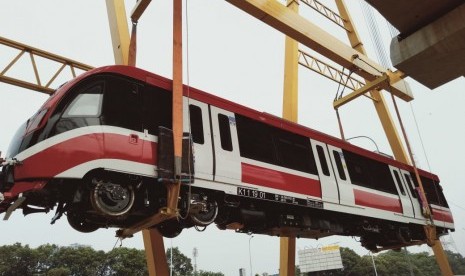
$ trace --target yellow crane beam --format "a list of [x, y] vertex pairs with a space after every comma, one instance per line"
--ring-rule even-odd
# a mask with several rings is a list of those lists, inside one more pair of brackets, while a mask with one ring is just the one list
[[[301, 16], [275, 0], [225, 0], [228, 2], [274, 28], [333, 61], [368, 80], [373, 80], [384, 74], [391, 75], [392, 73], [364, 55], [341, 41], [324, 30]], [[403, 80], [397, 79], [395, 80], [402, 82], [402, 85], [396, 84], [390, 80], [390, 87], [389, 91], [407, 101], [413, 100], [413, 96], [408, 88], [407, 84]]]
[[[72, 76], [76, 78], [76, 69], [84, 71], [92, 69], [93, 67], [71, 59], [67, 58], [24, 44], [5, 38], [0, 36], [0, 45], [3, 45], [11, 49], [17, 50], [17, 55], [10, 60], [5, 67], [0, 68], [0, 81], [5, 83], [48, 94], [52, 94], [55, 90], [51, 86], [57, 78], [65, 72], [64, 69], [68, 68]], [[25, 54], [29, 56], [30, 68], [34, 71], [35, 81], [34, 83], [24, 79], [24, 76], [16, 77], [8, 74], [18, 63], [18, 61], [24, 58]], [[57, 64], [59, 67], [50, 78], [44, 79], [36, 62], [36, 57], [40, 57]]]

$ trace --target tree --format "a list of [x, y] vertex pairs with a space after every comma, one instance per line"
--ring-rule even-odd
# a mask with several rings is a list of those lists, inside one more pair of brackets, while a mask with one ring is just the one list
[[35, 272], [38, 261], [37, 255], [34, 251], [30, 249], [28, 245], [22, 247], [21, 243], [16, 243], [12, 245], [0, 246], [0, 275], [18, 276], [27, 275], [31, 275]]
[[105, 275], [109, 275], [122, 276], [129, 275], [140, 276], [148, 274], [146, 260], [144, 251], [140, 250], [127, 248], [124, 247], [115, 248], [106, 254], [105, 263]]
[[446, 252], [451, 268], [455, 275], [465, 275], [465, 258], [460, 254], [451, 252], [446, 250]]
[[193, 267], [191, 261], [191, 259], [186, 256], [179, 251], [178, 247], [173, 247], [175, 248], [170, 249], [172, 248], [167, 249], [166, 253], [169, 269], [171, 266], [171, 250], [172, 252], [172, 258], [173, 262], [172, 267], [174, 276], [191, 276], [193, 272]]
[[71, 271], [67, 268], [59, 267], [61, 268], [53, 268], [49, 270], [46, 274], [48, 276], [67, 276], [71, 275]]
[[59, 247], [49, 258], [50, 268], [60, 268], [60, 267], [69, 269], [72, 275], [74, 276], [103, 275], [105, 270], [104, 266], [105, 260], [106, 255], [104, 251], [96, 251], [89, 246], [75, 246], [73, 247]]

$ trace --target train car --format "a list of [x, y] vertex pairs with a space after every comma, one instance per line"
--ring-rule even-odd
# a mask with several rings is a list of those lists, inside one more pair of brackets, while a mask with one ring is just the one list
[[[188, 135], [185, 149], [187, 172], [182, 185], [179, 203], [180, 217], [155, 226], [164, 236], [173, 237], [188, 227], [205, 227], [215, 222], [220, 229], [233, 229], [239, 232], [317, 238], [332, 235], [359, 236], [363, 246], [371, 250], [426, 240], [423, 227], [427, 223], [422, 210], [425, 206], [418, 192], [418, 185], [413, 168], [390, 158], [355, 146], [345, 141], [265, 113], [259, 112], [190, 87], [184, 86], [184, 130]], [[167, 204], [162, 165], [170, 151], [169, 132], [172, 126], [171, 99], [172, 81], [137, 68], [124, 66], [108, 66], [89, 71], [63, 85], [44, 104], [37, 113], [18, 129], [3, 160], [0, 181], [0, 212], [5, 212], [7, 219], [15, 209], [22, 208], [24, 214], [57, 210], [52, 223], [65, 214], [71, 226], [78, 231], [89, 232], [105, 227], [126, 228], [148, 217]], [[453, 218], [436, 175], [419, 169], [421, 179], [439, 236], [454, 230]]]

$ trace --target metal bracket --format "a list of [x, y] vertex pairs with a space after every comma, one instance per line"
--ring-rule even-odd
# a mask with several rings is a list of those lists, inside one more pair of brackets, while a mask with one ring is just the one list
[[364, 86], [359, 89], [355, 90], [351, 93], [341, 98], [334, 101], [332, 106], [336, 109], [345, 104], [370, 91], [375, 90], [380, 90], [389, 86], [388, 79], [389, 79], [388, 75], [385, 74], [371, 82], [367, 82]]
[[21, 193], [18, 197], [18, 199], [11, 205], [9, 207], [6, 212], [3, 220], [8, 220], [12, 213], [14, 211], [22, 205], [26, 199], [26, 197], [23, 197]]

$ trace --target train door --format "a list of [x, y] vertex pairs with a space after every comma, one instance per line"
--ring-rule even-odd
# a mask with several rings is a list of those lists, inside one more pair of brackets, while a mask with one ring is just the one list
[[405, 182], [402, 178], [399, 169], [395, 167], [391, 166], [389, 166], [391, 173], [392, 177], [394, 180], [396, 187], [402, 206], [402, 208], [404, 216], [413, 217], [414, 217], [414, 211], [412, 203], [412, 200], [411, 200], [406, 187]]
[[[143, 136], [141, 98], [142, 86], [126, 79], [118, 77], [108, 77], [105, 89], [103, 103], [103, 119], [104, 124], [112, 127], [106, 127], [104, 140], [105, 150], [105, 158], [115, 159], [136, 162], [141, 161], [144, 141]], [[135, 172], [136, 168], [127, 166], [121, 169], [125, 171]], [[117, 165], [114, 161], [111, 165]]]
[[319, 177], [321, 185], [322, 197], [323, 201], [335, 203], [339, 203], [339, 195], [338, 191], [337, 184], [331, 164], [326, 144], [312, 139], [310, 139], [311, 143], [312, 149], [316, 163]]
[[194, 164], [194, 171], [197, 179], [213, 180], [213, 158], [212, 137], [210, 129], [210, 119], [208, 105], [204, 103], [191, 99], [184, 98], [184, 110], [188, 111], [184, 113], [183, 123], [184, 132], [191, 132], [193, 142]]
[[408, 171], [402, 170], [400, 170], [402, 177], [402, 178], [406, 184], [407, 188], [407, 192], [409, 195], [411, 199], [413, 207], [415, 218], [418, 218], [423, 219], [421, 207], [419, 202], [413, 180], [412, 181], [411, 175]]
[[213, 135], [213, 143], [215, 164], [214, 168], [214, 180], [219, 182], [240, 184], [241, 178], [241, 167], [238, 140], [234, 113], [211, 106], [210, 106]]
[[337, 181], [339, 191], [340, 201], [341, 204], [350, 205], [354, 205], [355, 203], [353, 188], [348, 171], [347, 166], [342, 150], [338, 148], [328, 145], [328, 148], [330, 157]]

